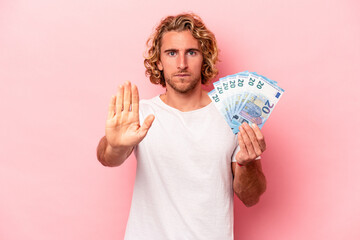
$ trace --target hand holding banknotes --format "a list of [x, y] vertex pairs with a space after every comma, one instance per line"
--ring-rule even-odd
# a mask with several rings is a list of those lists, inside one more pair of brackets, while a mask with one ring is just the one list
[[126, 147], [133, 147], [142, 141], [142, 140], [146, 135], [155, 117], [152, 115], [147, 116], [142, 126], [140, 126], [139, 117], [139, 96], [137, 87], [129, 82], [126, 82], [125, 84], [118, 87], [117, 95], [112, 97], [110, 102], [106, 124], [105, 134], [108, 144], [114, 149], [120, 149]]
[[236, 156], [237, 162], [241, 165], [245, 165], [256, 159], [265, 151], [266, 147], [264, 137], [260, 130], [267, 120], [284, 92], [284, 90], [278, 86], [277, 82], [270, 79], [255, 72], [244, 71], [239, 73], [227, 76], [214, 83], [214, 90], [208, 93], [211, 99], [214, 103], [216, 107], [224, 118], [234, 134], [237, 134], [240, 150]]
[[240, 150], [237, 154], [236, 157], [237, 162], [242, 165], [246, 165], [253, 161], [263, 153], [266, 149], [266, 145], [264, 137], [260, 130], [260, 129], [256, 124], [252, 124], [253, 127], [251, 127], [245, 122], [239, 126], [239, 131], [237, 134]]

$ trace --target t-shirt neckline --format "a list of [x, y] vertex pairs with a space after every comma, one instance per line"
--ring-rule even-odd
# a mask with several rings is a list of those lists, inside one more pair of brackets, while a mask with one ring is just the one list
[[189, 114], [199, 112], [205, 111], [210, 108], [213, 103], [212, 101], [208, 104], [205, 106], [201, 108], [189, 111], [181, 111], [178, 109], [170, 106], [164, 102], [163, 101], [160, 97], [160, 94], [156, 96], [155, 99], [159, 104], [167, 108], [178, 112], [182, 114]]

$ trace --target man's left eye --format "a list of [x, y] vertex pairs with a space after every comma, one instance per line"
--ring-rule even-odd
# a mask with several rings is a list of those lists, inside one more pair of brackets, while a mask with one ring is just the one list
[[196, 55], [196, 52], [194, 51], [189, 51], [188, 54], [191, 55]]

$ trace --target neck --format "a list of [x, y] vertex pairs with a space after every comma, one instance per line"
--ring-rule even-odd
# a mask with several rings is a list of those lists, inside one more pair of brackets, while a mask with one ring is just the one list
[[211, 99], [208, 96], [206, 91], [201, 88], [201, 82], [199, 85], [190, 91], [186, 93], [180, 93], [169, 87], [166, 88], [166, 92], [164, 94], [160, 95], [161, 100], [168, 105], [179, 110], [183, 112], [191, 111], [202, 108], [211, 103]]

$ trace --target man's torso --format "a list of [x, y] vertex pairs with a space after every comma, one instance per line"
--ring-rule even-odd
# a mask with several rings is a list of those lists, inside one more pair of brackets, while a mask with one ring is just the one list
[[158, 97], [140, 102], [140, 123], [150, 114], [155, 114], [155, 121], [144, 139], [135, 149], [135, 153], [137, 160], [137, 170], [131, 209], [127, 226], [125, 238], [129, 240], [152, 239], [164, 239], [168, 240], [177, 239], [233, 239], [233, 200], [231, 160], [237, 145], [236, 137], [231, 131], [223, 118], [212, 103], [200, 109], [188, 112], [182, 112], [167, 105]]

